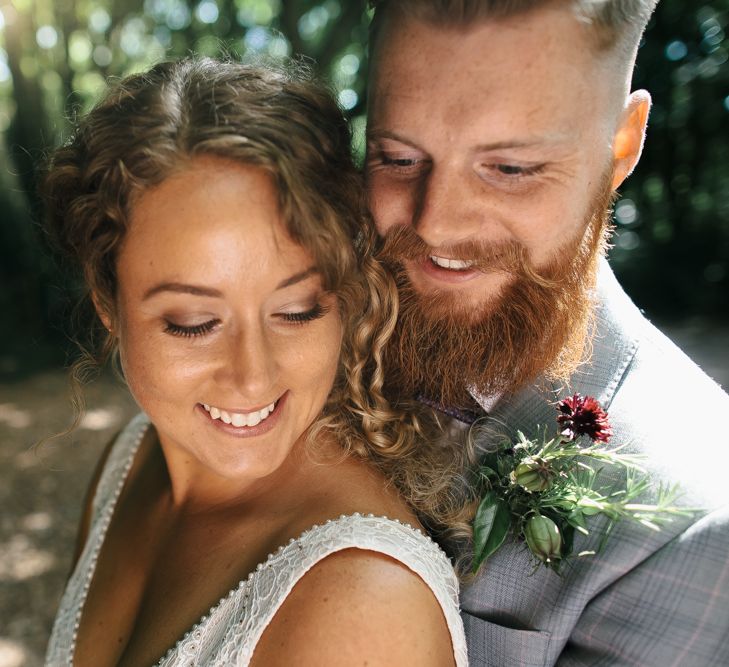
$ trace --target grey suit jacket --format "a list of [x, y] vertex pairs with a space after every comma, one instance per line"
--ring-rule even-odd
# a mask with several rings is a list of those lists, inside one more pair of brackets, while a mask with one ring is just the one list
[[[606, 262], [602, 264], [598, 283], [599, 307], [591, 361], [576, 373], [569, 388], [530, 389], [496, 406], [488, 419], [502, 431], [534, 433], [536, 425], [555, 425], [555, 401], [574, 391], [597, 398], [608, 411], [614, 434], [611, 444], [630, 443], [631, 449], [646, 455], [646, 467], [656, 482], [680, 482], [683, 493], [681, 504], [704, 508], [700, 514], [675, 520], [658, 532], [630, 522], [618, 523], [601, 554], [579, 559], [559, 575], [542, 567], [532, 574], [533, 565], [523, 545], [512, 540], [487, 561], [476, 580], [462, 590], [462, 613], [468, 638], [470, 663], [475, 666], [512, 667], [611, 665], [631, 665], [648, 667], [729, 665], [729, 397], [689, 359], [645, 319], [619, 286]], [[601, 526], [598, 518], [591, 536], [575, 538], [575, 553], [596, 546]], [[622, 472], [610, 470], [613, 482], [620, 483]]]

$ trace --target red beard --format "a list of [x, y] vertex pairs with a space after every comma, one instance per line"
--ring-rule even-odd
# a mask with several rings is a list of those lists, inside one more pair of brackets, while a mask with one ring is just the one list
[[471, 392], [486, 396], [512, 393], [538, 378], [566, 382], [586, 355], [589, 326], [594, 310], [593, 295], [599, 258], [606, 252], [614, 193], [607, 175], [600, 193], [594, 200], [582, 234], [561, 247], [547, 266], [535, 268], [530, 262], [526, 249], [517, 242], [481, 245], [472, 242], [448, 247], [447, 256], [475, 260], [482, 271], [500, 270], [511, 274], [512, 280], [499, 295], [478, 309], [458, 302], [452, 293], [433, 292], [423, 295], [414, 290], [402, 264], [403, 260], [427, 260], [433, 252], [411, 226], [393, 227], [386, 236], [379, 256], [395, 275], [400, 297], [398, 324], [384, 355], [388, 395], [392, 398], [422, 396], [453, 408], [473, 407]]

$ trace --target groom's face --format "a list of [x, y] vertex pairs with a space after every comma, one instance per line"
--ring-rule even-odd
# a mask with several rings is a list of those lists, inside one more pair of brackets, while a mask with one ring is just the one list
[[519, 245], [535, 268], [546, 267], [577, 247], [592, 213], [590, 207], [605, 187], [604, 174], [615, 174], [609, 187], [616, 187], [628, 171], [615, 164], [615, 137], [624, 113], [627, 83], [606, 58], [597, 58], [594, 36], [568, 9], [535, 10], [511, 19], [482, 22], [465, 29], [446, 28], [402, 17], [386, 21], [375, 45], [371, 82], [367, 171], [370, 204], [381, 235], [396, 227], [411, 226], [430, 249], [429, 256], [403, 261], [411, 286], [423, 296], [451, 297], [458, 310], [485, 313], [498, 306], [498, 297], [514, 279], [507, 271], [480, 271], [471, 264], [484, 251]]

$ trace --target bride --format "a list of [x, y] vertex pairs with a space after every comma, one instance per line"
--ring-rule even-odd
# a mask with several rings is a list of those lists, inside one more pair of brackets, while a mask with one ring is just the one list
[[458, 502], [462, 449], [436, 443], [434, 418], [416, 406], [392, 406], [383, 398], [380, 356], [396, 318], [396, 294], [392, 282], [370, 255], [373, 238], [359, 178], [350, 158], [348, 128], [330, 95], [299, 70], [275, 71], [230, 63], [187, 60], [163, 64], [119, 82], [79, 124], [71, 141], [55, 153], [44, 182], [48, 224], [61, 247], [80, 267], [101, 326], [98, 361], [117, 355], [130, 391], [143, 410], [106, 449], [91, 487], [81, 526], [79, 553], [59, 609], [47, 653], [46, 665], [371, 665], [466, 665], [466, 649], [458, 608], [458, 581], [444, 551], [422, 532], [424, 525], [444, 540], [466, 527], [467, 499]]

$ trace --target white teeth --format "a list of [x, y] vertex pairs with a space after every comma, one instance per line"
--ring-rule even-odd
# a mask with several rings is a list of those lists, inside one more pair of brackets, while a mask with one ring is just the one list
[[206, 404], [202, 404], [204, 408], [214, 420], [219, 419], [227, 424], [231, 424], [236, 427], [240, 427], [245, 426], [250, 427], [258, 425], [261, 421], [265, 420], [275, 408], [275, 402], [274, 402], [258, 411], [244, 414], [240, 413], [228, 412]]
[[430, 256], [431, 261], [439, 267], [457, 270], [463, 270], [471, 267], [474, 263], [473, 261], [469, 261], [453, 259], [443, 258], [436, 256]]

